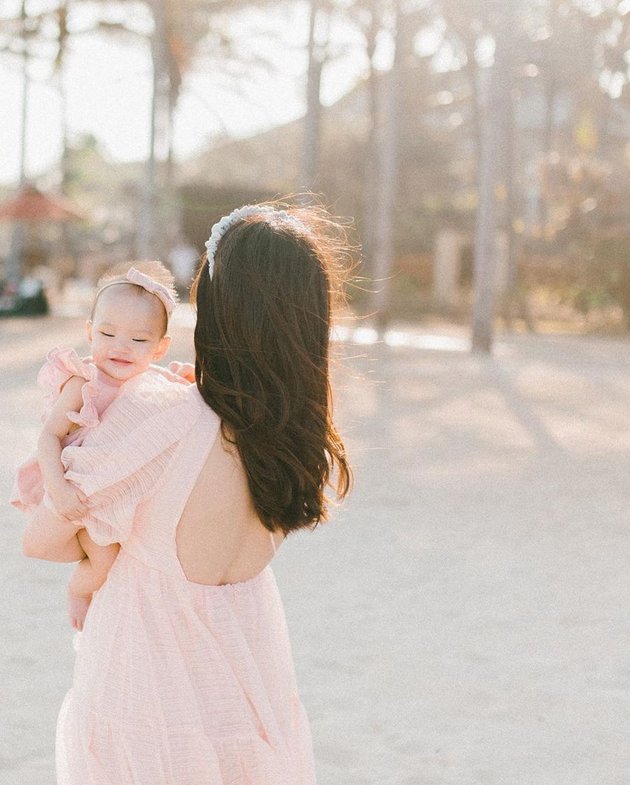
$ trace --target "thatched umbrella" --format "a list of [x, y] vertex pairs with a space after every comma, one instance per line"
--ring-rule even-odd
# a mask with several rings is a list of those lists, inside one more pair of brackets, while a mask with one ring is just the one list
[[85, 216], [75, 207], [71, 201], [64, 197], [44, 194], [31, 184], [22, 188], [17, 195], [0, 204], [0, 220], [22, 221], [31, 223], [62, 222], [77, 220], [82, 220]]
[[19, 278], [21, 274], [21, 261], [24, 238], [23, 224], [65, 223], [72, 221], [82, 220], [86, 217], [72, 202], [63, 196], [46, 194], [42, 192], [33, 185], [28, 184], [23, 186], [17, 194], [0, 204], [0, 221], [12, 221], [16, 223], [11, 250], [6, 265], [5, 271], [8, 278]]

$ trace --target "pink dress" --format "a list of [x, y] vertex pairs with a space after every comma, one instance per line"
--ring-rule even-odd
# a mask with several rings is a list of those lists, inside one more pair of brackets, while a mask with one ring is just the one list
[[[46, 362], [39, 372], [37, 381], [44, 394], [42, 420], [46, 419], [67, 381], [74, 376], [85, 379], [85, 383], [82, 388], [82, 406], [78, 412], [68, 412], [68, 418], [76, 427], [63, 441], [64, 447], [70, 444], [81, 445], [87, 431], [97, 426], [104, 411], [119, 394], [121, 387], [99, 371], [89, 360], [82, 360], [73, 348], [56, 348], [49, 353]], [[18, 467], [14, 486], [11, 496], [11, 504], [24, 511], [31, 511], [45, 499], [41, 471], [35, 454]]]
[[[103, 587], [96, 593], [89, 609], [76, 660], [73, 684], [62, 705], [57, 728], [57, 785], [314, 785], [315, 778], [309, 725], [298, 694], [283, 609], [270, 566], [248, 581], [222, 586], [202, 585], [187, 581], [177, 557], [175, 536], [178, 520], [219, 430], [219, 419], [203, 400], [195, 386], [182, 387], [142, 375], [126, 383], [119, 397], [106, 409], [100, 426], [87, 434], [81, 446], [69, 445], [63, 454], [68, 476], [89, 496], [90, 513], [82, 522], [98, 544], [121, 542], [121, 550]], [[220, 488], [208, 487], [208, 493], [220, 493]]]

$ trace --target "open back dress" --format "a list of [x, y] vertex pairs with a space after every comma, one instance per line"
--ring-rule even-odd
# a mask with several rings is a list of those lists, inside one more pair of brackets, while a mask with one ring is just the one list
[[[182, 511], [219, 432], [220, 420], [204, 401], [195, 386], [185, 387], [141, 376], [130, 381], [80, 446], [67, 446], [62, 454], [67, 476], [88, 495], [90, 511], [82, 523], [97, 544], [120, 543], [122, 547], [105, 583], [92, 600], [77, 652], [73, 684], [62, 705], [57, 726], [57, 785], [313, 785], [315, 778], [309, 725], [298, 694], [283, 608], [270, 566], [247, 581], [219, 586], [199, 584], [187, 580], [176, 554], [176, 530]], [[222, 489], [209, 487], [209, 495]]]

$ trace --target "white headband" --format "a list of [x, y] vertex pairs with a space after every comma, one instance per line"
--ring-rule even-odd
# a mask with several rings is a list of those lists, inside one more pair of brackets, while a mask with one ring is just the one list
[[267, 216], [280, 222], [285, 222], [302, 231], [306, 231], [305, 225], [294, 216], [284, 210], [278, 210], [266, 205], [246, 205], [232, 211], [229, 215], [223, 217], [212, 226], [210, 237], [205, 244], [207, 255], [209, 275], [212, 276], [217, 248], [220, 241], [230, 227], [239, 221], [253, 215], [260, 215]]

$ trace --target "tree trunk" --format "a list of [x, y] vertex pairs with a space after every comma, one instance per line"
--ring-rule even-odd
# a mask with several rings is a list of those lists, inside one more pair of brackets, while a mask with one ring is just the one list
[[321, 104], [320, 99], [321, 77], [325, 58], [322, 45], [317, 40], [317, 27], [322, 13], [324, 13], [322, 0], [311, 0], [309, 27], [307, 85], [306, 90], [307, 106], [304, 121], [304, 130], [300, 174], [299, 189], [304, 195], [304, 201], [309, 202], [308, 194], [314, 189], [318, 171], [321, 127]]
[[467, 62], [466, 71], [469, 81], [471, 92], [472, 118], [473, 136], [478, 166], [480, 161], [481, 139], [482, 134], [481, 105], [479, 90], [479, 86], [477, 78], [478, 68], [475, 57], [475, 52], [476, 40], [466, 46]]
[[[149, 146], [144, 175], [142, 203], [137, 243], [138, 256], [142, 259], [156, 258], [160, 243], [158, 237], [156, 216], [157, 200], [157, 188], [156, 183], [158, 148], [158, 126], [163, 132], [165, 96], [168, 103], [168, 93], [165, 88], [168, 84], [168, 65], [164, 0], [152, 0], [151, 5], [154, 21], [154, 29], [151, 41], [152, 79], [152, 91], [149, 124]], [[165, 136], [161, 132], [162, 142]]]
[[[505, 225], [506, 190], [505, 185], [506, 163], [505, 156], [507, 123], [497, 121], [510, 116], [509, 106], [512, 100], [510, 88], [510, 10], [499, 0], [496, 4], [495, 62], [491, 68], [480, 72], [486, 77], [485, 90], [481, 88], [482, 124], [479, 181], [479, 202], [476, 228], [474, 270], [474, 295], [472, 333], [472, 350], [490, 354], [494, 337], [494, 320], [496, 303], [497, 253], [497, 230], [501, 224]], [[497, 204], [497, 191], [502, 198], [501, 207]]]
[[500, 158], [501, 181], [498, 190], [504, 197], [504, 209], [498, 218], [504, 232], [506, 241], [505, 256], [506, 266], [502, 307], [502, 315], [508, 328], [512, 327], [512, 317], [516, 314], [522, 319], [530, 332], [535, 330], [527, 301], [520, 287], [518, 264], [518, 243], [514, 228], [514, 221], [517, 210], [515, 172], [517, 161], [517, 132], [515, 121], [514, 103], [511, 97], [512, 89], [512, 76], [514, 72], [514, 43], [512, 38], [515, 27], [514, 9], [511, 5], [505, 12], [508, 18], [505, 25], [504, 46], [506, 53], [504, 68], [507, 84], [504, 88], [503, 103], [503, 112], [499, 120], [501, 124], [502, 154]]
[[[28, 60], [29, 62], [26, 0], [22, 0], [20, 14], [22, 26], [22, 43], [23, 47], [22, 58], [22, 93], [20, 139], [19, 178], [20, 187], [24, 186], [27, 180], [26, 172], [27, 130], [29, 95], [29, 85]], [[11, 281], [18, 281], [22, 274], [22, 258], [24, 246], [25, 231], [24, 222], [17, 221], [14, 226], [11, 237], [11, 242], [5, 266], [5, 277]]]
[[366, 33], [366, 50], [369, 66], [367, 84], [369, 100], [369, 128], [367, 142], [367, 153], [365, 157], [363, 205], [363, 216], [361, 237], [362, 243], [362, 253], [365, 275], [369, 278], [373, 277], [374, 267], [374, 250], [375, 234], [377, 187], [378, 136], [379, 121], [378, 88], [378, 74], [374, 67], [373, 59], [376, 47], [376, 39], [381, 26], [381, 20], [378, 8], [378, 0], [372, 0], [370, 10], [371, 14], [370, 25]]
[[375, 288], [374, 307], [377, 326], [381, 334], [387, 327], [390, 316], [390, 287], [394, 256], [394, 222], [397, 187], [398, 139], [400, 84], [403, 52], [400, 43], [400, 31], [402, 14], [399, 1], [394, 6], [394, 56], [391, 71], [381, 79], [382, 89], [381, 95], [382, 109], [379, 113], [378, 140], [377, 183], [375, 204], [374, 269]]
[[[67, 24], [69, 0], [61, 0], [57, 12], [59, 33], [58, 38], [58, 51], [56, 61], [56, 69], [61, 109], [62, 150], [60, 163], [61, 175], [61, 193], [67, 196], [70, 179], [69, 164], [68, 106], [65, 75], [65, 60], [68, 42], [68, 29]], [[60, 228], [61, 236], [60, 255], [71, 262], [69, 267], [64, 261], [63, 268], [63, 276], [77, 276], [77, 261], [72, 242], [72, 231], [68, 224], [63, 223]]]
[[[556, 37], [559, 33], [558, 5], [556, 0], [550, 0], [549, 20], [550, 36], [547, 42], [547, 49], [544, 67], [544, 74], [543, 78], [545, 101], [545, 114], [541, 147], [542, 161], [545, 168], [554, 144], [554, 128], [555, 120], [554, 115], [558, 85], [558, 77], [556, 71], [556, 65], [555, 48], [557, 44]], [[537, 203], [536, 219], [542, 233], [544, 233], [549, 217], [549, 208], [547, 196], [542, 190], [546, 171], [539, 188]]]
[[26, 160], [27, 138], [27, 125], [29, 94], [29, 86], [28, 63], [29, 58], [28, 45], [29, 36], [27, 30], [26, 0], [22, 0], [21, 7], [20, 16], [22, 24], [22, 43], [23, 47], [22, 58], [22, 70], [23, 86], [21, 110], [21, 122], [20, 131], [21, 135], [20, 144], [19, 177], [19, 182], [22, 187], [26, 181]]
[[147, 158], [145, 163], [142, 200], [137, 242], [137, 254], [140, 259], [149, 259], [152, 255], [151, 250], [153, 246], [155, 211], [155, 155], [157, 88], [157, 77], [155, 61], [152, 68], [152, 89], [151, 106], [149, 120], [149, 146]]
[[492, 348], [496, 268], [495, 243], [497, 221], [496, 213], [495, 188], [497, 177], [498, 126], [493, 122], [492, 101], [489, 93], [495, 92], [496, 66], [490, 71], [480, 71], [480, 77], [486, 82], [481, 85], [482, 126], [479, 177], [479, 200], [476, 224], [474, 256], [474, 290], [472, 347], [474, 351], [490, 352]]

